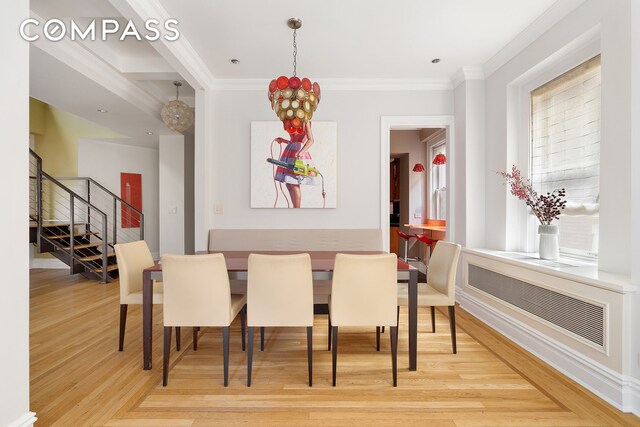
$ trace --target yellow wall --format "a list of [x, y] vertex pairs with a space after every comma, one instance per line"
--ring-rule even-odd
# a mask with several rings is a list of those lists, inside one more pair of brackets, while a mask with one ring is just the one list
[[77, 176], [78, 164], [78, 140], [86, 138], [122, 138], [121, 134], [37, 100], [30, 97], [30, 133], [35, 134], [35, 151], [43, 160], [43, 170], [53, 176]]

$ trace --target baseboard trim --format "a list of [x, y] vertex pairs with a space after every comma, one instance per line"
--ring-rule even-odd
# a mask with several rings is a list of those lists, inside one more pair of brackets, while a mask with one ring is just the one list
[[627, 377], [627, 381], [624, 385], [624, 394], [625, 398], [623, 403], [622, 410], [626, 412], [631, 412], [636, 415], [640, 417], [640, 379], [632, 377]]
[[70, 267], [60, 260], [56, 258], [32, 258], [30, 268], [35, 269], [67, 269]]
[[632, 412], [637, 415], [640, 413], [640, 381], [634, 378], [620, 374], [552, 339], [531, 327], [503, 313], [497, 311], [486, 303], [462, 292], [458, 298], [462, 308], [527, 351], [533, 354], [566, 376], [575, 381], [599, 397], [623, 412]]
[[8, 427], [33, 427], [34, 424], [37, 420], [36, 414], [33, 412], [28, 412], [19, 418], [8, 425]]

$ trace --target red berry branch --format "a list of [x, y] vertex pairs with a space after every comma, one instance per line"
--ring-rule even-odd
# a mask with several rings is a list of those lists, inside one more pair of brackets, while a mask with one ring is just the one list
[[546, 195], [538, 195], [527, 178], [523, 178], [519, 169], [514, 164], [510, 173], [506, 172], [496, 172], [505, 179], [504, 183], [509, 185], [511, 189], [511, 194], [524, 201], [531, 209], [541, 223], [548, 226], [553, 220], [558, 219], [561, 212], [566, 206], [566, 202], [563, 198], [566, 196], [565, 189], [557, 189], [552, 192], [547, 192]]

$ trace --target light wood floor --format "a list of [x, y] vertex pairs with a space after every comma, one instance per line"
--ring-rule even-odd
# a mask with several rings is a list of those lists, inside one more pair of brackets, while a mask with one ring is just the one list
[[265, 353], [255, 350], [253, 386], [246, 388], [246, 353], [241, 352], [239, 323], [233, 324], [230, 357], [230, 383], [228, 389], [222, 386], [221, 332], [207, 328], [201, 332], [198, 351], [192, 351], [190, 329], [183, 330], [182, 352], [173, 351], [168, 387], [162, 387], [161, 308], [155, 310], [154, 326], [153, 371], [142, 371], [141, 307], [130, 306], [124, 352], [117, 352], [119, 300], [117, 282], [105, 285], [76, 276], [69, 276], [66, 270], [31, 270], [31, 409], [37, 412], [37, 426], [160, 426], [249, 425], [366, 425], [493, 426], [579, 426], [640, 425], [639, 418], [621, 413], [487, 327], [458, 308], [458, 355], [451, 354], [448, 320], [444, 312], [437, 312], [437, 333], [431, 333], [426, 309], [419, 314], [419, 371], [408, 372], [406, 311], [401, 311], [398, 388], [392, 388], [388, 334], [384, 334], [382, 352], [375, 352], [375, 331], [341, 331], [338, 361], [338, 387], [331, 387], [331, 357], [326, 348], [326, 316], [316, 316], [314, 331], [314, 387], [307, 387], [305, 329], [267, 329]]

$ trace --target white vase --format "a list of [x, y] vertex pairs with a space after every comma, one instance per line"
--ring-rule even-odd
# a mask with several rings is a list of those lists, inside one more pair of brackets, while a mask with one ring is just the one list
[[552, 260], [557, 260], [559, 257], [558, 230], [557, 225], [539, 225], [538, 232], [540, 237], [539, 244], [539, 256], [541, 259]]

